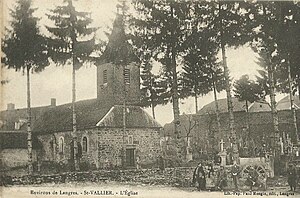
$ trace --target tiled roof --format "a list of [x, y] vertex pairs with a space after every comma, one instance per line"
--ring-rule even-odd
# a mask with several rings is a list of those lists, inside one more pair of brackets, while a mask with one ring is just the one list
[[[285, 97], [278, 102], [277, 106], [277, 110], [287, 110], [291, 108], [290, 98], [289, 95]], [[295, 106], [296, 109], [300, 109], [300, 100], [298, 96], [296, 95], [293, 97]]]
[[[27, 108], [21, 108], [23, 109], [18, 109], [1, 111], [0, 114], [0, 131], [14, 131], [15, 129], [15, 122], [20, 122], [18, 121], [22, 120], [25, 122], [26, 122], [27, 118]], [[44, 106], [42, 107], [32, 107], [31, 110], [32, 123], [34, 123], [39, 116], [48, 109], [51, 107], [49, 106]], [[23, 124], [20, 129], [21, 130], [26, 130], [26, 123], [24, 123]]]
[[[197, 114], [202, 115], [209, 113], [215, 114], [215, 101], [212, 102], [206, 105], [201, 109], [197, 112]], [[233, 106], [234, 111], [236, 112], [240, 111], [244, 111], [246, 110], [245, 103], [244, 101], [240, 101], [236, 98], [232, 98]], [[218, 102], [219, 109], [220, 113], [227, 112], [228, 112], [228, 110], [227, 99], [225, 98], [223, 99], [219, 99]]]

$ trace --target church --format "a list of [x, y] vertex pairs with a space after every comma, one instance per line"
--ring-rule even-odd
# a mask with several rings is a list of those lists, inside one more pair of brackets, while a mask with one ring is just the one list
[[[126, 166], [126, 168], [151, 167], [156, 164], [157, 159], [161, 152], [160, 145], [160, 135], [162, 126], [140, 107], [140, 68], [138, 62], [129, 48], [130, 46], [126, 40], [120, 17], [114, 21], [112, 32], [105, 50], [102, 56], [96, 63], [97, 69], [97, 98], [86, 100], [76, 102], [78, 152], [78, 157], [80, 168], [90, 170], [94, 169], [117, 168]], [[56, 99], [51, 99], [51, 105], [42, 107], [36, 107], [32, 108], [33, 154], [33, 158], [36, 164], [43, 165], [58, 165], [61, 169], [69, 170], [73, 160], [72, 115], [72, 103], [56, 106]], [[25, 166], [27, 162], [26, 117], [26, 108], [22, 109], [15, 109], [14, 104], [9, 104], [7, 110], [0, 112], [1, 160], [2, 169], [9, 169], [9, 167], [18, 167]], [[120, 47], [128, 47], [126, 51], [127, 55], [126, 64], [117, 64], [115, 60], [122, 56], [120, 54]], [[18, 163], [12, 162], [17, 159]]]

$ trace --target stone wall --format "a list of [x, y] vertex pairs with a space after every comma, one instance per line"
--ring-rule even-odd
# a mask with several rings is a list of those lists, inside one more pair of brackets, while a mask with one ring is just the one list
[[[104, 170], [88, 172], [66, 173], [57, 174], [49, 175], [42, 175], [15, 177], [11, 177], [5, 176], [1, 179], [2, 185], [6, 184], [14, 185], [27, 184], [56, 183], [64, 183], [76, 181], [79, 182], [102, 182], [113, 181], [120, 182], [144, 184], [155, 185], [165, 185], [179, 187], [192, 187], [196, 186], [192, 182], [193, 172], [196, 167], [180, 167], [176, 168], [168, 168], [163, 171], [156, 169], [149, 169], [113, 170]], [[230, 166], [226, 166], [227, 176], [227, 185], [224, 190], [230, 190], [234, 189], [233, 179], [230, 175]], [[207, 178], [207, 189], [215, 189], [214, 183], [216, 180], [216, 173], [219, 167], [215, 167], [216, 172], [212, 175], [210, 179]], [[239, 178], [239, 189], [244, 189], [249, 190], [249, 187], [245, 185], [245, 178]], [[279, 185], [284, 186], [287, 185], [285, 177]], [[255, 187], [254, 189], [263, 190], [263, 189], [259, 187]], [[273, 185], [278, 185], [274, 183]]]
[[[124, 139], [125, 149], [134, 149], [135, 159], [135, 163], [137, 166], [144, 167], [148, 165], [155, 164], [158, 157], [161, 153], [160, 144], [159, 129], [149, 129], [136, 128], [134, 129], [127, 129], [124, 135]], [[99, 160], [99, 168], [107, 168], [110, 166], [121, 166], [122, 161], [122, 157], [123, 139], [122, 129], [105, 128], [97, 130], [98, 136], [98, 140], [99, 148], [98, 152]]]
[[[97, 129], [93, 129], [81, 131], [78, 131], [77, 136], [78, 141], [83, 145], [83, 137], [86, 137], [88, 143], [87, 151], [82, 150], [82, 155], [80, 159], [81, 169], [86, 170], [101, 169], [105, 168], [120, 167], [122, 163], [123, 134], [121, 128], [101, 128]], [[161, 154], [159, 134], [159, 129], [149, 128], [128, 128], [124, 136], [125, 149], [134, 149], [134, 156], [135, 166], [146, 167], [156, 163], [157, 158]], [[43, 147], [39, 152], [39, 161], [44, 162], [53, 162], [61, 164], [70, 164], [71, 156], [71, 145], [72, 139], [71, 132], [58, 132], [60, 133], [48, 134], [38, 136], [39, 141], [42, 143]], [[60, 152], [59, 145], [60, 138], [63, 138], [64, 142], [64, 147], [63, 152]]]
[[[0, 169], [4, 169], [8, 168], [19, 167], [24, 166], [28, 164], [28, 153], [27, 149], [4, 149], [0, 151], [1, 163], [1, 167]], [[33, 150], [33, 161], [36, 161], [36, 152], [37, 151]]]

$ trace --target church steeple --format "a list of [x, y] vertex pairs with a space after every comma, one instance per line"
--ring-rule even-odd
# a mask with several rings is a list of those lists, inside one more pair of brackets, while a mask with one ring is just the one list
[[122, 3], [117, 6], [117, 15], [114, 21], [112, 31], [110, 35], [109, 36], [109, 40], [101, 59], [106, 63], [111, 62], [118, 65], [121, 64], [127, 64], [131, 62], [137, 62], [138, 60], [133, 51], [133, 50], [132, 46], [128, 43], [128, 38], [125, 32], [125, 17], [126, 19], [125, 13], [127, 8], [124, 1]]
[[[97, 68], [97, 98], [102, 100], [106, 100], [114, 105], [119, 104], [123, 104], [125, 95], [126, 99], [126, 103], [130, 105], [138, 105], [140, 102], [140, 73], [137, 56], [134, 55], [133, 49], [129, 42], [125, 32], [125, 4], [123, 3], [119, 10], [118, 8], [118, 13], [114, 21], [112, 31], [108, 38], [109, 40], [105, 50], [102, 55], [99, 64]], [[123, 92], [126, 90], [126, 93]]]

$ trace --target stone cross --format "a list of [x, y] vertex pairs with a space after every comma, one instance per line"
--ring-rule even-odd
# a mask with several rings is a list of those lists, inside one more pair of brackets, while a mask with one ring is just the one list
[[223, 140], [222, 138], [219, 144], [220, 144], [220, 151], [223, 152], [224, 150], [224, 144], [225, 142]]
[[201, 147], [200, 153], [202, 156], [203, 152], [202, 148]]

